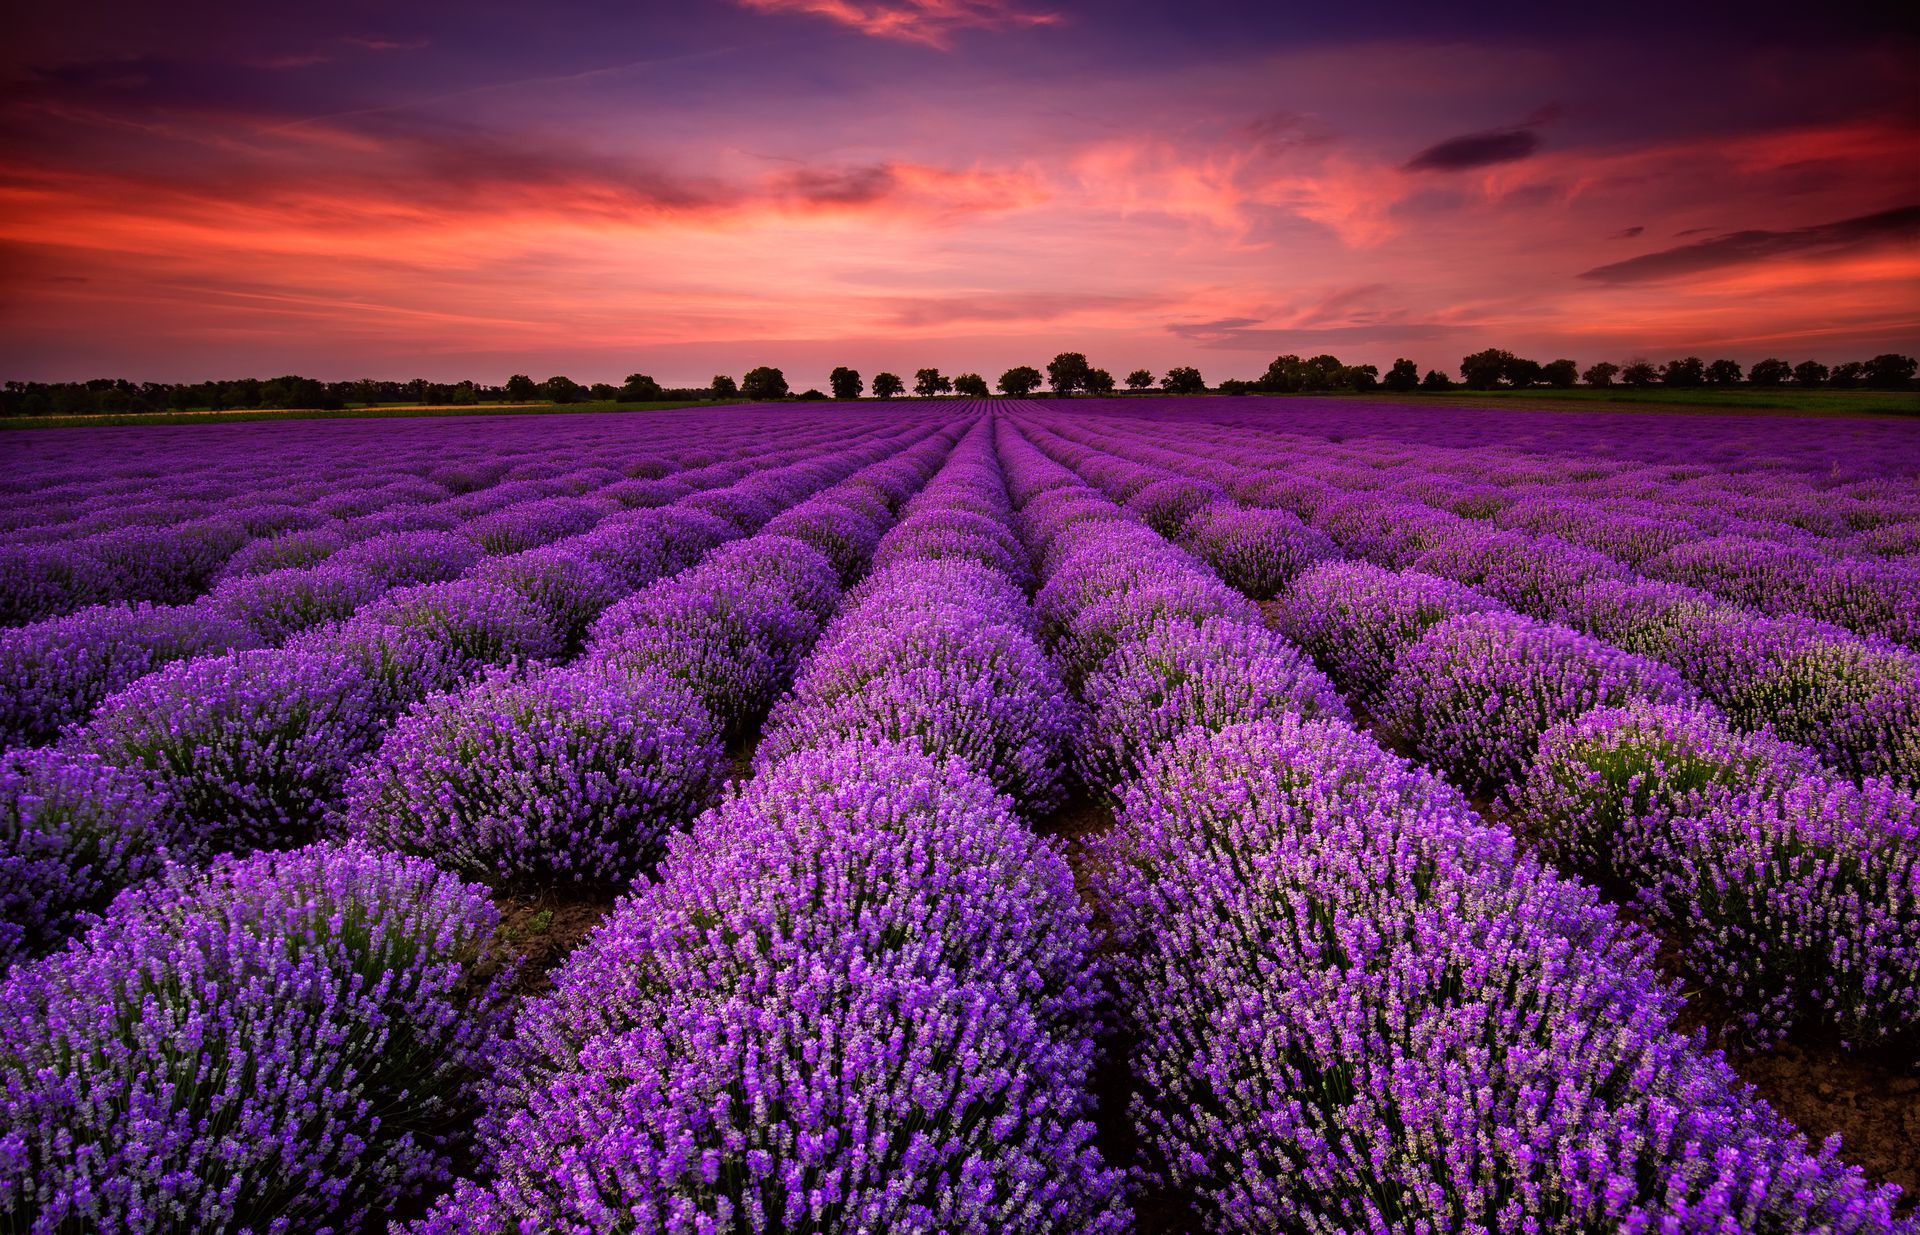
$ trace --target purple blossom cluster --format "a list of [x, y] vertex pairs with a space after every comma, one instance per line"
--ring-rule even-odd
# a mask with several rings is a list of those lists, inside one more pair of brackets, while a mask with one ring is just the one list
[[38, 954], [78, 931], [122, 889], [152, 876], [159, 871], [168, 838], [165, 802], [141, 777], [107, 765], [94, 756], [48, 749], [11, 751], [0, 757], [0, 969], [20, 957]]
[[1122, 1231], [1128, 1223], [1119, 1177], [1094, 1150], [1086, 1097], [1100, 989], [1090, 977], [1092, 937], [1065, 861], [966, 766], [903, 747], [858, 742], [801, 753], [753, 778], [687, 835], [674, 840], [656, 882], [636, 891], [556, 975], [554, 992], [520, 1013], [509, 1067], [496, 1086], [484, 1129], [487, 1170], [482, 1180], [461, 1184], [421, 1228], [431, 1232], [630, 1229], [684, 1232], [737, 1229], [995, 1232], [1009, 1230]]
[[1920, 1023], [1920, 803], [1880, 781], [1856, 786], [1824, 772], [1808, 752], [1768, 735], [1738, 732], [1716, 714], [1696, 708], [1646, 705], [1590, 712], [1546, 732], [1515, 809], [1554, 861], [1628, 900], [1685, 941], [1678, 954], [1693, 974], [1719, 991], [1757, 1037], [1773, 1039], [1807, 1022], [1835, 1030], [1851, 1041], [1912, 1040]]
[[346, 846], [324, 845], [215, 864], [121, 896], [95, 928], [69, 950], [12, 969], [0, 983], [0, 1212], [21, 1231], [355, 1230], [445, 1180], [476, 1100], [476, 1080], [492, 1048], [502, 989], [492, 942], [498, 915], [483, 893], [423, 861]]
[[348, 833], [382, 849], [421, 855], [470, 879], [498, 886], [536, 889], [560, 885], [621, 889], [656, 862], [667, 833], [709, 805], [721, 786], [726, 755], [717, 726], [691, 690], [660, 673], [620, 679], [587, 668], [498, 675], [462, 692], [435, 696], [403, 717], [346, 786], [345, 820]]
[[1671, 1026], [1679, 999], [1651, 976], [1645, 939], [1622, 925], [1588, 893], [1516, 855], [1509, 836], [1480, 822], [1457, 796], [1343, 726], [1285, 718], [1181, 735], [1123, 796], [1120, 828], [1102, 847], [1114, 878], [1108, 899], [1121, 943], [1120, 1002], [1138, 1026], [1136, 1121], [1166, 1180], [1196, 1195], [1206, 1227], [1222, 1231], [1401, 1229], [1889, 1230], [1891, 1190], [1872, 1190], [1829, 1149], [1810, 1155], [1797, 1132], [1748, 1095], [1717, 1056], [1704, 1053]]

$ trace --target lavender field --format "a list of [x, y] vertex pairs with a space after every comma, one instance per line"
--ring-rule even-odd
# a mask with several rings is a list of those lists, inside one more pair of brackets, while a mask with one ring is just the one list
[[0, 1230], [31, 1232], [1586, 1232], [1877, 1232], [1913, 1229], [1920, 1121], [1920, 423], [1892, 420], [1496, 410], [1337, 400], [1208, 397], [773, 405], [649, 413], [32, 431], [8, 435], [0, 547]]

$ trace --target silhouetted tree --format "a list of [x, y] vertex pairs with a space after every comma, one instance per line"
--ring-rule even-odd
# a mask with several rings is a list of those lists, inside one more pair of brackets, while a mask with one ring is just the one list
[[1662, 366], [1660, 373], [1662, 384], [1669, 387], [1688, 388], [1699, 387], [1705, 383], [1705, 365], [1700, 357], [1694, 356], [1673, 360]]
[[833, 369], [830, 374], [830, 385], [835, 399], [848, 401], [859, 399], [863, 388], [863, 382], [860, 373], [845, 366], [840, 366]]
[[956, 393], [975, 398], [984, 398], [989, 396], [990, 390], [984, 378], [976, 373], [964, 373], [953, 378], [952, 384]]
[[1205, 382], [1199, 370], [1191, 366], [1176, 366], [1168, 370], [1161, 381], [1162, 389], [1169, 395], [1197, 395], [1205, 392]]
[[1865, 381], [1868, 386], [1880, 389], [1905, 389], [1912, 383], [1920, 364], [1914, 357], [1898, 354], [1889, 353], [1876, 356], [1865, 364]]
[[1420, 382], [1420, 389], [1424, 391], [1444, 391], [1450, 389], [1453, 384], [1447, 374], [1435, 369], [1429, 369]]
[[1578, 370], [1575, 360], [1561, 358], [1547, 363], [1541, 367], [1541, 377], [1551, 386], [1558, 389], [1566, 389], [1574, 386], [1578, 378]]
[[1829, 369], [1824, 363], [1809, 359], [1793, 367], [1792, 376], [1795, 383], [1800, 386], [1815, 387], [1826, 384], [1829, 377]]
[[601, 383], [594, 383], [589, 386], [587, 392], [590, 399], [596, 401], [616, 401], [621, 389], [605, 382]]
[[795, 397], [799, 401], [827, 401], [830, 396], [816, 388], [810, 388]]
[[1503, 367], [1503, 374], [1510, 386], [1517, 389], [1524, 389], [1537, 385], [1544, 377], [1544, 368], [1539, 362], [1515, 356], [1509, 359]]
[[905, 388], [903, 380], [897, 375], [890, 372], [880, 372], [873, 378], [872, 389], [875, 396], [881, 399], [890, 399], [904, 392]]
[[748, 371], [741, 381], [741, 393], [745, 398], [755, 401], [777, 400], [785, 397], [790, 390], [781, 370], [770, 366], [759, 366]]
[[1146, 369], [1137, 369], [1126, 375], [1125, 382], [1129, 389], [1136, 391], [1142, 391], [1151, 387], [1154, 383], [1154, 377], [1151, 371]]
[[1088, 370], [1082, 380], [1082, 386], [1090, 395], [1110, 395], [1114, 391], [1116, 383], [1113, 375], [1105, 369], [1096, 367]]
[[1496, 388], [1505, 377], [1516, 358], [1511, 352], [1492, 348], [1463, 357], [1460, 367], [1460, 372], [1465, 383], [1470, 389], [1487, 390]]
[[1860, 385], [1866, 374], [1867, 366], [1862, 362], [1846, 362], [1832, 367], [1828, 383], [1835, 388], [1848, 389]]
[[1717, 359], [1706, 366], [1704, 377], [1708, 385], [1718, 387], [1737, 385], [1742, 381], [1743, 371], [1738, 362], [1728, 359]]
[[559, 405], [578, 401], [583, 393], [582, 388], [568, 377], [558, 375], [549, 378], [541, 385], [541, 393], [550, 401]]
[[1381, 382], [1382, 386], [1388, 391], [1397, 392], [1412, 392], [1418, 385], [1420, 378], [1418, 367], [1411, 359], [1397, 358]]
[[1011, 368], [1003, 373], [998, 381], [998, 388], [1008, 396], [1016, 398], [1027, 398], [1041, 384], [1042, 376], [1040, 372], [1031, 366], [1022, 365]]
[[1251, 394], [1259, 389], [1258, 383], [1241, 379], [1225, 379], [1218, 384], [1217, 389], [1220, 394], [1232, 396], [1245, 396]]
[[915, 393], [921, 397], [931, 397], [952, 391], [952, 382], [940, 373], [937, 368], [923, 368], [916, 371]]
[[1362, 392], [1372, 391], [1379, 386], [1378, 367], [1369, 363], [1361, 365], [1342, 366], [1337, 375], [1335, 385], [1339, 388]]
[[1057, 396], [1068, 396], [1075, 390], [1083, 388], [1090, 366], [1084, 354], [1072, 352], [1058, 354], [1047, 366], [1047, 378], [1049, 386]]
[[1582, 380], [1590, 387], [1603, 388], [1612, 386], [1615, 377], [1620, 371], [1620, 366], [1608, 361], [1601, 361], [1586, 369], [1582, 375]]
[[1306, 363], [1294, 354], [1283, 354], [1273, 360], [1258, 383], [1262, 389], [1277, 393], [1294, 393], [1304, 389], [1308, 379]]
[[636, 373], [629, 375], [615, 397], [622, 402], [639, 402], [661, 400], [665, 395], [657, 381], [648, 375]]
[[1658, 379], [1659, 373], [1651, 363], [1644, 361], [1633, 361], [1620, 370], [1619, 376], [1623, 385], [1635, 388], [1651, 387]]
[[518, 403], [528, 401], [538, 396], [539, 389], [529, 376], [522, 374], [514, 374], [508, 380], [504, 389], [507, 401]]
[[1748, 381], [1752, 386], [1771, 387], [1781, 385], [1793, 371], [1791, 366], [1783, 360], [1776, 358], [1768, 358], [1754, 363], [1748, 371]]

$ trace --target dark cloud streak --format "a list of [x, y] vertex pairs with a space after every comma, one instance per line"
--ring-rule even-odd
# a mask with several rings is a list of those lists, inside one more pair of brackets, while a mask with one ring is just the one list
[[1608, 264], [1582, 272], [1578, 278], [1607, 284], [1630, 284], [1652, 282], [1791, 256], [1838, 254], [1904, 240], [1920, 239], [1920, 205], [1913, 205], [1828, 223], [1781, 231], [1754, 229], [1738, 231]]
[[1523, 126], [1464, 135], [1445, 140], [1416, 153], [1404, 166], [1404, 170], [1454, 172], [1521, 160], [1532, 156], [1539, 148], [1539, 138], [1531, 129]]

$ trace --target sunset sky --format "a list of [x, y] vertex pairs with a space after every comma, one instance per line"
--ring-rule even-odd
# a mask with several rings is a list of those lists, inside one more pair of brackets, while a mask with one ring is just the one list
[[1920, 345], [1920, 39], [1866, 5], [1597, 5], [970, 0], [715, 0], [711, 3], [79, 3], [16, 15], [0, 67], [0, 378], [181, 380], [281, 373], [499, 381], [512, 372], [614, 381], [638, 369], [674, 385], [770, 362], [799, 387], [824, 384], [829, 367], [999, 371], [1073, 348], [1115, 372], [1193, 363], [1210, 379], [1256, 376], [1281, 351], [1449, 369], [1484, 345], [1589, 361], [1682, 355], [1846, 360]]

